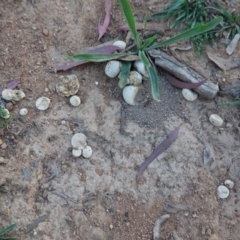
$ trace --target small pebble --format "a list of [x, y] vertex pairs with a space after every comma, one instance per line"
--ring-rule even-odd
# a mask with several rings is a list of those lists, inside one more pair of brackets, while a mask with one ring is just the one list
[[216, 234], [212, 234], [208, 239], [209, 240], [218, 240], [218, 236]]
[[229, 195], [229, 189], [226, 187], [222, 185], [220, 185], [217, 190], [218, 196], [222, 199], [224, 199], [228, 197]]
[[184, 98], [188, 101], [192, 101], [191, 102], [196, 100], [198, 98], [198, 94], [197, 94], [192, 91], [188, 89], [182, 89], [182, 94]]
[[13, 109], [13, 103], [9, 102], [7, 103], [6, 104], [6, 109], [8, 109], [10, 111], [14, 110]]
[[66, 123], [65, 119], [64, 121], [63, 119], [61, 122], [62, 125], [65, 125]]
[[113, 229], [113, 225], [111, 223], [109, 227], [111, 229]]
[[7, 144], [5, 143], [4, 142], [1, 146], [1, 149], [6, 149], [7, 148]]
[[221, 126], [223, 124], [223, 120], [219, 115], [215, 114], [211, 114], [209, 118], [209, 120], [211, 123], [213, 125], [217, 127]]
[[226, 180], [224, 183], [226, 186], [227, 187], [230, 189], [232, 189], [234, 186], [234, 182], [230, 180]]
[[0, 164], [6, 164], [7, 162], [5, 158], [1, 157], [0, 158]]
[[49, 34], [49, 30], [44, 28], [42, 31], [43, 35], [48, 36]]

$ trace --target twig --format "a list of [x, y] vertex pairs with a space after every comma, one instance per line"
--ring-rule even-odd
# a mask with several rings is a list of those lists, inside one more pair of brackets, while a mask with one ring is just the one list
[[34, 223], [29, 224], [26, 229], [26, 233], [30, 232], [31, 231], [38, 226], [39, 223], [45, 221], [50, 215], [50, 213], [46, 214], [37, 218], [37, 219], [32, 222]]

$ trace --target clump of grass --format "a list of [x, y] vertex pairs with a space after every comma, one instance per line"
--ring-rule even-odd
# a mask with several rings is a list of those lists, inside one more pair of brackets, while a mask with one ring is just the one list
[[0, 128], [6, 128], [10, 125], [12, 121], [12, 117], [6, 109], [2, 108], [0, 108]]
[[197, 57], [200, 57], [204, 48], [207, 43], [211, 44], [212, 46], [216, 44], [216, 38], [221, 35], [225, 34], [225, 38], [233, 38], [236, 33], [240, 33], [240, 24], [239, 26], [240, 15], [236, 13], [232, 13], [225, 8], [222, 3], [218, 0], [213, 1], [195, 0], [172, 0], [172, 3], [168, 5], [165, 9], [152, 15], [148, 20], [164, 19], [168, 19], [170, 22], [170, 28], [177, 28], [183, 30], [187, 28], [192, 28], [198, 26], [199, 24], [206, 23], [212, 20], [217, 16], [223, 16], [223, 21], [217, 27], [208, 32], [203, 34], [199, 34], [191, 38], [191, 40], [195, 47]]
[[13, 228], [17, 225], [15, 224], [13, 224], [5, 228], [0, 230], [0, 240], [8, 240], [6, 239], [11, 240], [16, 240], [16, 238], [7, 237], [6, 234], [8, 234], [11, 230], [12, 232]]

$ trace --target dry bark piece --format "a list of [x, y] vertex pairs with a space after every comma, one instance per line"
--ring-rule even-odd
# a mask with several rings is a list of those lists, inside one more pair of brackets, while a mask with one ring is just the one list
[[227, 59], [222, 58], [218, 57], [211, 53], [207, 52], [208, 58], [212, 61], [220, 68], [224, 71], [226, 71], [231, 69], [236, 68], [240, 66], [240, 57], [230, 57]]
[[[158, 67], [159, 66], [179, 79], [185, 82], [192, 83], [196, 83], [201, 82], [205, 79], [201, 75], [196, 72], [189, 67], [181, 63], [174, 58], [161, 51], [157, 50], [152, 50], [150, 51], [149, 52], [150, 56], [154, 58], [155, 59], [155, 63]], [[201, 96], [208, 99], [213, 99], [217, 94], [219, 90], [219, 86], [215, 84], [208, 80], [205, 83], [195, 89], [196, 92]]]
[[236, 34], [228, 46], [227, 45], [226, 52], [230, 55], [233, 53], [237, 46], [238, 42], [240, 38], [240, 34]]
[[171, 216], [168, 214], [166, 214], [157, 219], [157, 221], [155, 223], [153, 230], [153, 239], [155, 240], [159, 240], [163, 239], [161, 237], [160, 231], [161, 229], [161, 225]]

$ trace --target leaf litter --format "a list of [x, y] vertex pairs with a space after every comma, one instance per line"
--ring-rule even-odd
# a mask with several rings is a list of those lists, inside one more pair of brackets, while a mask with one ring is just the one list
[[139, 169], [136, 178], [138, 182], [141, 176], [145, 170], [149, 165], [151, 163], [162, 153], [169, 148], [176, 139], [178, 135], [180, 128], [184, 123], [182, 123], [172, 131], [164, 141], [160, 143], [160, 144], [151, 154], [142, 164]]

